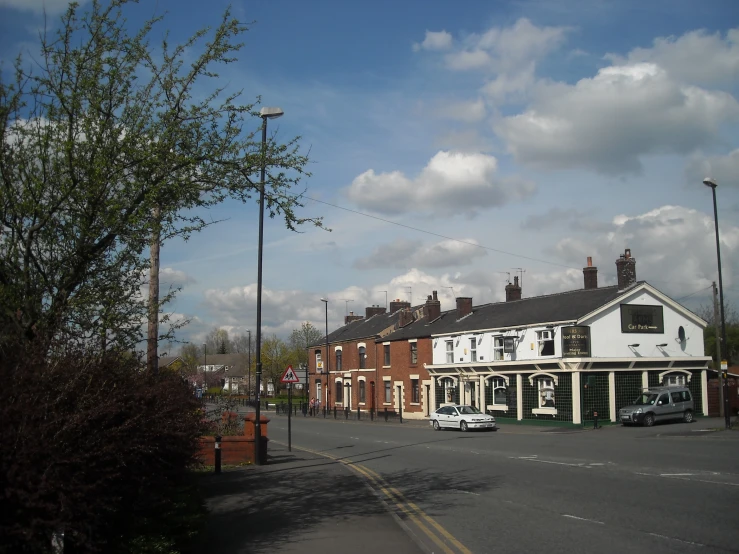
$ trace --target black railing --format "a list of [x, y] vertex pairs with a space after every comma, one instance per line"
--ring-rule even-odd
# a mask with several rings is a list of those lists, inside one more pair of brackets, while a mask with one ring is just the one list
[[[330, 408], [311, 406], [307, 403], [301, 401], [292, 404], [292, 416], [314, 417], [337, 420], [342, 419], [346, 421], [367, 421], [374, 422], [403, 423], [403, 414], [402, 409], [397, 410], [384, 407], [380, 409], [373, 410], [360, 407], [353, 409], [348, 407], [334, 406]], [[288, 411], [288, 406], [287, 402], [269, 402], [261, 407], [264, 411], [273, 412], [278, 415], [287, 415]]]

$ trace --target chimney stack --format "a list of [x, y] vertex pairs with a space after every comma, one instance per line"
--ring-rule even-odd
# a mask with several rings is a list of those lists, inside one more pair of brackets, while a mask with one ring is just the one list
[[414, 321], [412, 312], [411, 312], [410, 308], [404, 308], [398, 312], [398, 328], [404, 327], [408, 325]]
[[583, 268], [584, 282], [584, 290], [598, 289], [597, 276], [597, 267], [592, 266], [592, 257], [588, 256], [587, 259], [587, 266]]
[[618, 290], [621, 291], [630, 287], [636, 283], [635, 258], [632, 258], [630, 249], [628, 247], [616, 262], [617, 270]]
[[432, 295], [429, 295], [426, 302], [424, 306], [424, 314], [428, 322], [434, 321], [440, 317], [440, 302], [437, 296], [437, 291], [433, 291]]
[[363, 316], [359, 315], [355, 315], [353, 311], [349, 311], [349, 315], [345, 316], [345, 325], [353, 321], [364, 319]]
[[457, 319], [460, 319], [472, 313], [472, 297], [456, 297], [457, 309]]
[[521, 299], [521, 288], [519, 285], [519, 280], [518, 276], [514, 276], [514, 284], [508, 283], [505, 288], [506, 296], [506, 302], [513, 301]]
[[390, 302], [390, 314], [392, 314], [401, 309], [406, 308], [410, 308], [410, 303], [406, 301], [401, 301], [400, 299], [396, 299], [396, 300]]
[[373, 316], [376, 315], [380, 315], [385, 313], [386, 312], [386, 308], [375, 305], [370, 307], [366, 307], [366, 318], [368, 319]]

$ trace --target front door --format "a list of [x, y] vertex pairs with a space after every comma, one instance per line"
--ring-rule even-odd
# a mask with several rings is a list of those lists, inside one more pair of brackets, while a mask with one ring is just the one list
[[669, 419], [674, 407], [671, 406], [670, 393], [663, 393], [659, 395], [656, 405], [654, 409], [655, 411], [655, 420], [662, 420]]
[[351, 409], [351, 381], [345, 381], [344, 384], [344, 406], [350, 409]]

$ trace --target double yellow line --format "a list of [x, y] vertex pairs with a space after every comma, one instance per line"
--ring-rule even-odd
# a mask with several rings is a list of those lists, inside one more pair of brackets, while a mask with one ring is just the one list
[[298, 449], [339, 462], [356, 472], [367, 480], [373, 489], [382, 493], [392, 506], [396, 507], [401, 511], [412, 521], [414, 525], [436, 544], [445, 554], [473, 554], [442, 526], [422, 510], [414, 503], [407, 500], [399, 490], [391, 486], [378, 474], [369, 468], [351, 460], [316, 451], [306, 448], [292, 446]]

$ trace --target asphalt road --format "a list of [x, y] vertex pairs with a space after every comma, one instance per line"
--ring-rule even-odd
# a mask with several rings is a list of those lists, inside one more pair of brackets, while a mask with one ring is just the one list
[[[652, 428], [607, 427], [594, 432], [509, 426], [493, 433], [436, 432], [422, 424], [396, 425], [298, 417], [293, 417], [292, 432], [293, 453], [304, 449], [340, 462], [361, 476], [413, 531], [425, 541], [428, 552], [494, 552], [599, 553], [739, 552], [739, 432], [702, 432], [708, 423], [658, 425]], [[271, 415], [268, 432], [275, 448], [287, 443], [287, 417]], [[352, 491], [338, 488], [334, 492], [337, 502]]]

